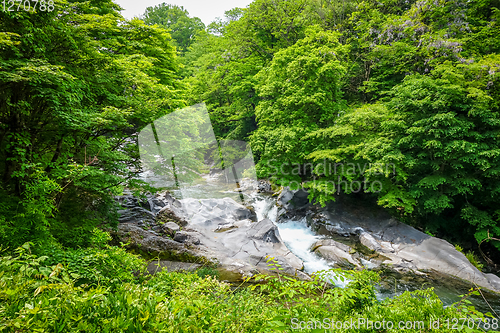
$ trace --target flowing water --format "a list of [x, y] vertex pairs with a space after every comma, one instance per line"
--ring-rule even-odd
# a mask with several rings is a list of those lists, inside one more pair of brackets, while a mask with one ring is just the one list
[[[467, 294], [468, 288], [464, 283], [451, 279], [445, 279], [437, 276], [429, 278], [410, 275], [405, 275], [389, 272], [383, 272], [381, 275], [381, 282], [376, 286], [378, 299], [391, 298], [400, 295], [406, 291], [414, 291], [420, 289], [426, 289], [432, 287], [445, 306], [448, 306], [461, 300], [460, 295]], [[305, 219], [299, 220], [291, 220], [277, 224], [281, 238], [287, 246], [291, 252], [304, 261], [304, 270], [309, 274], [328, 269], [333, 267], [327, 261], [310, 251], [311, 246], [317, 241], [325, 237], [314, 233], [307, 225]], [[277, 215], [277, 207], [275, 204], [275, 199], [268, 195], [258, 194], [254, 194], [252, 204], [256, 212], [258, 219], [268, 218], [276, 223]], [[486, 302], [482, 296], [473, 296], [469, 298], [478, 310], [485, 312], [495, 312], [500, 316], [500, 300], [498, 295], [491, 294], [483, 292]], [[340, 287], [349, 281], [343, 283], [336, 279], [336, 285]]]
[[[390, 298], [400, 295], [404, 292], [432, 287], [445, 306], [448, 306], [461, 300], [460, 296], [468, 292], [469, 287], [460, 281], [437, 276], [425, 278], [419, 276], [405, 275], [389, 272], [381, 272], [381, 282], [376, 286], [378, 299]], [[271, 221], [276, 222], [278, 213], [275, 198], [269, 195], [252, 192], [239, 193], [230, 187], [226, 187], [217, 182], [208, 181], [185, 188], [170, 190], [178, 198], [217, 198], [230, 197], [247, 206], [252, 206], [259, 221], [268, 217]], [[304, 219], [297, 219], [279, 223], [277, 225], [282, 240], [293, 253], [304, 262], [304, 271], [310, 274], [332, 268], [332, 265], [309, 250], [316, 241], [327, 236], [317, 234], [310, 229]], [[487, 301], [480, 296], [473, 296], [469, 298], [475, 307], [482, 312], [495, 312], [500, 316], [500, 296], [482, 292]], [[340, 287], [345, 286], [349, 281], [342, 282], [334, 276], [329, 276], [333, 283]]]

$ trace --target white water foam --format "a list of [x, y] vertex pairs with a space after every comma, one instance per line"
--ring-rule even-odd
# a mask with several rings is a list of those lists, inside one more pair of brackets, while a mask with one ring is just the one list
[[[298, 221], [290, 221], [285, 223], [281, 223], [277, 225], [281, 237], [287, 248], [304, 262], [304, 269], [306, 273], [311, 274], [321, 271], [328, 270], [332, 268], [324, 259], [319, 257], [314, 253], [310, 251], [312, 245], [322, 238], [314, 234], [311, 229], [307, 227], [305, 219]], [[340, 287], [345, 287], [350, 281], [346, 280], [342, 281], [336, 274], [331, 273], [323, 277], [326, 280], [330, 280], [330, 282]]]
[[[312, 245], [322, 238], [316, 234], [308, 227], [304, 219], [297, 221], [290, 220], [284, 223], [277, 223], [278, 230], [281, 238], [290, 251], [303, 261], [304, 265], [304, 269], [306, 273], [311, 274], [321, 271], [328, 270], [332, 268], [327, 261], [310, 251]], [[263, 198], [255, 195], [253, 205], [258, 221], [267, 218], [276, 223], [278, 209], [273, 198], [269, 197]], [[341, 281], [337, 275], [330, 273], [323, 278], [340, 287], [345, 287], [349, 281]]]
[[260, 197], [255, 194], [251, 196], [254, 201], [252, 204], [253, 207], [257, 216], [257, 220], [260, 221], [266, 218], [270, 219], [274, 223], [276, 222], [277, 212], [277, 208], [273, 199], [265, 197]]

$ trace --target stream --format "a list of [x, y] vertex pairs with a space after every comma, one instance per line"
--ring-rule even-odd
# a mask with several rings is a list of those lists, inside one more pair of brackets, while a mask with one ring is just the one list
[[[259, 221], [267, 217], [277, 225], [281, 238], [291, 252], [304, 262], [304, 271], [309, 274], [330, 269], [333, 265], [309, 250], [316, 241], [329, 236], [314, 233], [307, 225], [305, 218], [295, 220], [291, 219], [276, 224], [278, 211], [276, 204], [276, 197], [266, 194], [253, 191], [240, 193], [233, 187], [229, 185], [225, 186], [219, 182], [215, 182], [205, 178], [205, 181], [187, 187], [177, 188], [169, 184], [164, 183], [162, 187], [170, 188], [172, 195], [178, 199], [187, 198], [205, 199], [230, 197], [239, 202], [247, 206], [252, 206]], [[411, 291], [433, 287], [435, 292], [446, 307], [461, 300], [460, 295], [466, 294], [470, 287], [461, 281], [450, 277], [436, 276], [423, 277], [410, 274], [401, 274], [389, 271], [381, 271], [381, 282], [375, 286], [378, 300], [397, 296], [407, 291]], [[497, 295], [483, 292], [485, 299], [480, 296], [472, 296], [468, 298], [476, 308], [484, 313], [493, 311], [500, 315], [500, 299]], [[343, 287], [348, 281], [342, 282], [334, 276], [330, 276], [338, 287]], [[147, 176], [141, 179], [151, 182]], [[342, 239], [335, 238], [335, 240], [342, 242]]]
[[[411, 291], [433, 287], [435, 292], [446, 307], [461, 300], [460, 295], [468, 293], [468, 287], [463, 283], [454, 279], [444, 280], [437, 276], [432, 279], [409, 275], [404, 275], [391, 272], [384, 272], [381, 276], [381, 282], [376, 286], [377, 296], [379, 300], [390, 298], [400, 295], [406, 291]], [[290, 220], [286, 222], [277, 224], [282, 239], [289, 249], [292, 252], [304, 262], [304, 269], [306, 273], [311, 274], [315, 272], [332, 268], [332, 267], [327, 261], [310, 251], [311, 246], [317, 241], [325, 236], [315, 234], [307, 225], [305, 219], [300, 220]], [[252, 205], [257, 213], [258, 219], [268, 218], [276, 223], [277, 211], [277, 207], [275, 204], [275, 199], [271, 195], [258, 194], [254, 194]], [[500, 315], [500, 300], [497, 295], [483, 292], [487, 302], [480, 296], [473, 296], [469, 298], [475, 307], [482, 312], [492, 312], [487, 303], [491, 306], [496, 313]], [[337, 283], [336, 286], [342, 286]]]

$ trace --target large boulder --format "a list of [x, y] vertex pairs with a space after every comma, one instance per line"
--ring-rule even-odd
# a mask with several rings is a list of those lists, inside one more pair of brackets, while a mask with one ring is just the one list
[[277, 204], [287, 210], [300, 210], [309, 207], [310, 205], [308, 197], [308, 192], [302, 189], [296, 190], [292, 190], [288, 187], [284, 187], [279, 195], [277, 200]]
[[152, 256], [160, 255], [172, 251], [182, 251], [184, 248], [182, 244], [165, 237], [159, 236], [132, 223], [120, 223], [115, 235], [122, 243], [130, 244], [129, 247], [136, 249], [149, 254]]
[[[272, 267], [268, 266], [267, 257], [274, 257], [282, 269], [282, 273], [308, 279], [307, 275], [303, 273], [303, 262], [287, 249], [280, 237], [278, 229], [268, 218], [255, 223], [256, 216], [254, 211], [229, 198], [215, 199], [189, 199], [177, 200], [167, 192], [148, 198], [147, 203], [151, 211], [144, 208], [144, 202], [127, 195], [117, 199], [125, 209], [120, 211], [120, 219], [125, 223], [120, 223], [116, 235], [117, 240], [129, 244], [130, 248], [149, 255], [169, 260], [199, 262], [218, 262], [220, 271], [236, 280], [259, 273], [274, 273]], [[143, 223], [146, 218], [148, 223]]]
[[[444, 240], [432, 237], [387, 215], [379, 208], [371, 206], [366, 207], [362, 204], [355, 202], [348, 202], [341, 198], [330, 204], [328, 208], [322, 210], [318, 213], [314, 213], [317, 217], [312, 219], [314, 228], [323, 227], [332, 234], [353, 237], [358, 237], [359, 242], [383, 259], [380, 263], [386, 267], [401, 272], [413, 272], [417, 274], [434, 273], [444, 274], [461, 279], [494, 292], [500, 292], [500, 278], [492, 274], [484, 274], [471, 264], [468, 259], [451, 244]], [[339, 251], [335, 250], [335, 252], [324, 253], [333, 257]]]

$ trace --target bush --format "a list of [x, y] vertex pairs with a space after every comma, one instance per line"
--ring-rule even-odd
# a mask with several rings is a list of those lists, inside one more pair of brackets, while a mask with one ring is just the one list
[[109, 286], [113, 288], [121, 284], [135, 281], [137, 277], [133, 274], [143, 271], [146, 265], [145, 261], [134, 255], [127, 252], [122, 248], [118, 247], [77, 249], [63, 249], [56, 245], [55, 245], [38, 250], [38, 254], [47, 258], [45, 262], [46, 265], [54, 265], [61, 264], [71, 276], [73, 276], [75, 285], [93, 285], [91, 286], [104, 285]]
[[[305, 323], [304, 333], [318, 331], [308, 324], [317, 320], [322, 321], [326, 318], [331, 322], [356, 322], [360, 319], [376, 321], [422, 321], [427, 325], [429, 321], [438, 318], [442, 321], [438, 332], [456, 332], [447, 328], [443, 321], [461, 318], [485, 319], [484, 315], [475, 311], [473, 307], [467, 305], [466, 297], [456, 305], [445, 308], [431, 289], [406, 293], [398, 297], [381, 301], [376, 299], [373, 286], [378, 279], [377, 273], [367, 271], [345, 272], [334, 270], [324, 272], [314, 276], [312, 281], [301, 281], [279, 274], [280, 267], [272, 262], [278, 272], [276, 276], [257, 275], [252, 280], [260, 282], [249, 289], [241, 286], [234, 288], [209, 276], [202, 278], [195, 273], [161, 272], [149, 279], [134, 279], [128, 269], [136, 267], [137, 259], [116, 248], [64, 251], [57, 249], [47, 256], [37, 256], [31, 253], [29, 243], [17, 250], [17, 255], [0, 257], [0, 332], [222, 332], [272, 332], [276, 330], [290, 330], [298, 321]], [[327, 282], [333, 276], [348, 278], [346, 288], [337, 288]], [[83, 274], [76, 269], [82, 269], [85, 274], [97, 273], [87, 279], [101, 283], [90, 285], [80, 284]], [[116, 266], [104, 273], [97, 271], [114, 261], [127, 267], [120, 268]], [[342, 329], [338, 332], [372, 332], [374, 329]], [[490, 328], [498, 329], [498, 321], [490, 320]], [[114, 269], [117, 273], [115, 280], [109, 275]], [[80, 261], [84, 262], [79, 267], [71, 266]], [[395, 332], [400, 330], [394, 328], [383, 332]], [[412, 333], [423, 330], [406, 330]]]

